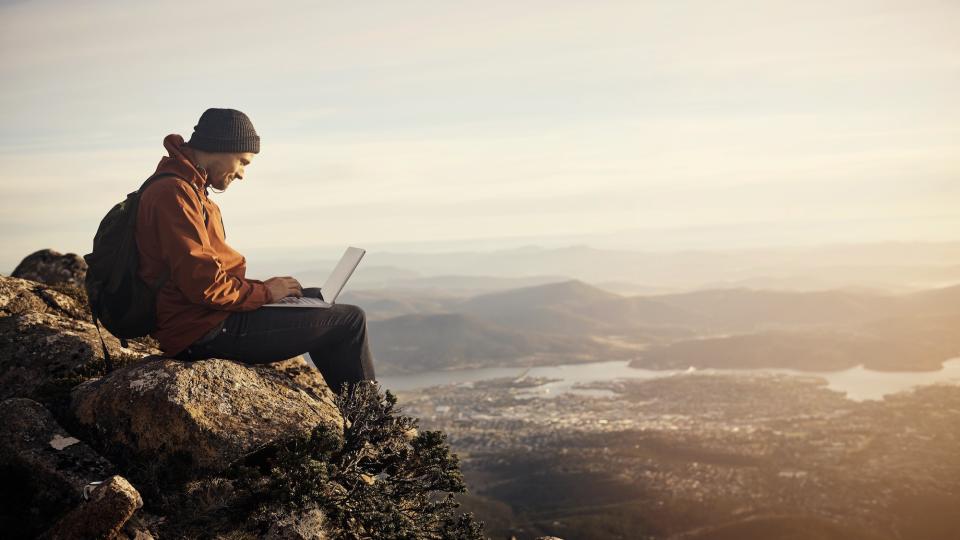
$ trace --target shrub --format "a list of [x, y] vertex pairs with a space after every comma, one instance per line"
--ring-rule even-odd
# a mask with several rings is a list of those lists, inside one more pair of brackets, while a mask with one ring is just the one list
[[322, 425], [316, 427], [308, 438], [295, 440], [283, 446], [267, 462], [271, 473], [256, 520], [265, 525], [292, 511], [318, 507], [325, 513], [329, 534], [336, 538], [455, 539], [482, 539], [482, 523], [476, 522], [471, 514], [458, 514], [454, 494], [466, 491], [456, 454], [452, 454], [443, 433], [436, 431], [417, 432], [417, 419], [400, 415], [396, 405], [396, 397], [387, 390], [383, 395], [375, 383], [362, 383], [351, 390], [345, 389], [338, 395], [337, 402], [345, 421], [344, 437]]

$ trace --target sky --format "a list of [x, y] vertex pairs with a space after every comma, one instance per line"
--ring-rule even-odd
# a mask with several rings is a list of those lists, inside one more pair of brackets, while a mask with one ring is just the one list
[[248, 113], [261, 137], [261, 153], [226, 193], [213, 195], [223, 212], [228, 242], [243, 253], [340, 252], [348, 244], [380, 249], [466, 250], [527, 244], [560, 245], [573, 242], [611, 248], [730, 247], [886, 240], [957, 241], [960, 211], [960, 3], [953, 1], [561, 1], [248, 2], [10, 1], [0, 1], [0, 228], [0, 272], [9, 272], [23, 256], [41, 248], [86, 254], [101, 216], [155, 170], [169, 132], [188, 137], [206, 107], [231, 107]]

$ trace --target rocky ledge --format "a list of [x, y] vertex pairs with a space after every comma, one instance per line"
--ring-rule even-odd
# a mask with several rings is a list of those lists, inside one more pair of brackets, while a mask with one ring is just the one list
[[329, 389], [319, 380], [310, 380], [305, 384], [288, 375], [287, 370], [304, 372], [311, 368], [300, 358], [267, 367], [252, 367], [225, 360], [207, 360], [189, 363], [149, 356], [143, 361], [117, 371], [106, 377], [81, 383], [72, 391], [70, 410], [75, 420], [87, 433], [94, 434], [101, 446], [121, 449], [110, 455], [123, 464], [148, 463], [166, 470], [183, 469], [189, 474], [196, 472], [220, 472], [243, 458], [283, 437], [298, 434], [308, 435], [317, 424], [324, 423], [342, 433], [343, 422]]
[[151, 339], [132, 340], [126, 349], [105, 331], [103, 335], [116, 367], [107, 373], [98, 334], [91, 320], [84, 290], [82, 259], [45, 250], [30, 256], [17, 269], [17, 273], [34, 279], [0, 276], [0, 472], [5, 480], [0, 490], [0, 528], [5, 538], [233, 538], [415, 538], [418, 530], [437, 531], [430, 537], [480, 538], [480, 526], [468, 515], [453, 514], [452, 492], [464, 491], [458, 463], [439, 432], [417, 433], [415, 419], [400, 416], [394, 408], [395, 398], [372, 385], [352, 396], [336, 396], [303, 357], [255, 367], [217, 358], [189, 363], [163, 358]]
[[[318, 424], [340, 434], [344, 424], [332, 393], [319, 374], [300, 357], [265, 366], [247, 366], [219, 358], [186, 364], [162, 357], [150, 339], [131, 341], [127, 349], [105, 331], [106, 346], [120, 368], [105, 375], [102, 348], [82, 290], [69, 282], [53, 285], [0, 275], [0, 400], [0, 466], [5, 478], [30, 478], [26, 488], [5, 495], [18, 503], [2, 511], [8, 537], [33, 537], [44, 532], [48, 538], [146, 538], [152, 536], [148, 526], [123, 528], [142, 503], [136, 488], [116, 472], [126, 471], [157, 494], [157, 485], [194, 481], [222, 471], [266, 447], [309, 434]], [[46, 266], [46, 273], [59, 276], [63, 273]], [[18, 516], [36, 516], [28, 524]]]

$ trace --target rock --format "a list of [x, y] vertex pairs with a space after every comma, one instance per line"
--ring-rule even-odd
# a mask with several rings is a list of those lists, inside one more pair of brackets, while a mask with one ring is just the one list
[[118, 538], [122, 527], [138, 509], [143, 506], [143, 502], [137, 490], [121, 476], [112, 476], [101, 484], [92, 489], [88, 499], [68, 513], [40, 538], [47, 540], [83, 540], [96, 538], [109, 539]]
[[32, 537], [44, 529], [67, 510], [77, 505], [83, 498], [83, 490], [90, 482], [102, 480], [113, 474], [113, 466], [89, 447], [65, 431], [42, 405], [32, 400], [16, 398], [3, 401], [0, 405], [0, 471], [2, 500], [6, 502], [0, 510], [2, 514], [16, 518], [14, 530], [3, 530], [12, 537]]
[[[155, 537], [151, 531], [144, 517], [144, 512], [142, 509], [126, 522], [120, 535], [120, 539], [126, 538], [126, 540], [155, 540]], [[151, 516], [154, 523], [158, 522], [163, 522], [165, 518], [158, 518], [155, 516]]]
[[76, 501], [82, 496], [83, 488], [92, 481], [101, 480], [111, 474], [113, 466], [85, 444], [67, 433], [41, 404], [29, 399], [15, 398], [0, 402], [0, 465], [21, 467], [54, 486], [56, 490]]
[[16, 267], [11, 275], [20, 278], [53, 285], [60, 284], [68, 284], [80, 286], [84, 284], [87, 269], [87, 265], [83, 258], [73, 253], [64, 254], [48, 249], [44, 249], [33, 253], [22, 260], [20, 264]]
[[343, 420], [333, 400], [333, 393], [324, 385], [318, 372], [310, 379], [305, 372], [292, 377], [287, 371], [297, 372], [296, 362], [281, 366], [249, 366], [230, 361], [213, 359], [188, 363], [162, 358], [153, 359], [118, 370], [100, 379], [82, 383], [71, 392], [71, 410], [73, 418], [90, 433], [92, 442], [123, 467], [150, 468], [170, 480], [182, 480], [194, 477], [201, 472], [217, 472], [271, 443], [308, 432], [317, 424], [324, 423], [342, 433]]
[[272, 370], [283, 375], [286, 384], [310, 395], [319, 400], [332, 399], [333, 394], [320, 372], [306, 361], [302, 355], [286, 360], [263, 365], [264, 368]]
[[36, 282], [18, 278], [5, 276], [0, 276], [0, 316], [5, 316], [19, 315], [31, 312], [51, 313], [57, 315], [90, 322], [90, 314], [85, 291], [79, 287], [71, 286], [51, 286]]
[[325, 527], [325, 516], [319, 508], [314, 507], [302, 511], [290, 513], [272, 524], [266, 535], [264, 540], [324, 540], [328, 538]]
[[[81, 301], [51, 287], [22, 279], [0, 276], [0, 399], [12, 397], [28, 397], [44, 401], [60, 386], [66, 386], [65, 390], [102, 369], [103, 355], [98, 333]], [[135, 361], [149, 354], [160, 354], [158, 350], [140, 341], [130, 341], [130, 348], [122, 348], [116, 338], [104, 331], [103, 336], [115, 364], [119, 365]]]

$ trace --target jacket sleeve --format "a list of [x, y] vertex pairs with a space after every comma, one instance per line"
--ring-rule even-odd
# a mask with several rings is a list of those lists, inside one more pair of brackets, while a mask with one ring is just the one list
[[247, 311], [256, 309], [271, 300], [267, 286], [256, 280], [249, 280], [229, 274], [223, 268], [210, 243], [199, 199], [191, 187], [179, 181], [159, 183], [144, 193], [144, 198], [149, 192], [153, 220], [157, 228], [159, 243], [163, 260], [169, 267], [171, 274], [170, 278], [190, 301], [213, 309], [232, 311]]

